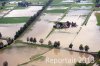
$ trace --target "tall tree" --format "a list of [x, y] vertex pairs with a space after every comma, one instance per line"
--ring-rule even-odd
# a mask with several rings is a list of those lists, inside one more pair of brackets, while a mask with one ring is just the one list
[[37, 41], [35, 37], [33, 40], [33, 43], [36, 43]]
[[69, 46], [70, 49], [71, 47], [71, 50], [73, 46], [72, 42]]
[[2, 38], [2, 34], [0, 32], [0, 38]]
[[86, 45], [84, 48], [86, 52], [87, 51], [89, 50], [89, 46]]
[[54, 47], [57, 48], [57, 41], [54, 42]]
[[52, 46], [50, 45], [52, 45], [52, 42], [50, 41], [48, 41], [48, 45]]
[[27, 37], [27, 43], [29, 41], [29, 37]]
[[79, 46], [79, 50], [84, 50], [84, 48], [82, 44]]
[[4, 47], [3, 42], [0, 42], [0, 49]]
[[44, 41], [45, 40], [41, 39], [39, 41], [42, 45]]
[[30, 41], [31, 42], [33, 42], [33, 38], [31, 36]]
[[8, 62], [6, 60], [4, 63], [3, 61], [3, 66], [8, 66]]

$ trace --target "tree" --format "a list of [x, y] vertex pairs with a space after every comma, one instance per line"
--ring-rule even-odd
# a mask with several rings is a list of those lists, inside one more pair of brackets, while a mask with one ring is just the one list
[[89, 46], [86, 45], [84, 48], [86, 52], [87, 51], [89, 50]]
[[41, 39], [39, 41], [42, 45], [44, 41], [45, 40]]
[[50, 45], [52, 45], [52, 42], [50, 41], [48, 41], [48, 45], [52, 46]]
[[4, 6], [6, 5], [6, 2], [4, 2], [0, 4], [2, 4], [2, 6]]
[[99, 65], [97, 66], [100, 66], [100, 61], [99, 59], [96, 63]]
[[29, 41], [29, 37], [27, 37], [27, 43]]
[[33, 40], [33, 43], [36, 43], [37, 41], [35, 37]]
[[60, 47], [60, 41], [58, 41], [57, 44], [58, 47]]
[[71, 50], [73, 46], [72, 42], [69, 46], [70, 49], [71, 47]]
[[60, 46], [60, 41], [55, 41], [54, 43], [54, 47], [57, 48], [61, 47]]
[[54, 42], [54, 47], [57, 48], [57, 41]]
[[7, 40], [8, 45], [11, 45], [9, 44], [13, 43], [13, 39], [9, 38]]
[[97, 55], [100, 60], [100, 51], [98, 51]]
[[8, 62], [6, 60], [4, 63], [3, 61], [3, 66], [8, 66]]
[[31, 36], [30, 41], [31, 42], [33, 42], [33, 38]]
[[79, 50], [84, 50], [82, 43], [79, 47]]
[[4, 46], [3, 42], [0, 42], [0, 49], [4, 47]]
[[0, 32], [0, 38], [2, 38], [2, 34]]

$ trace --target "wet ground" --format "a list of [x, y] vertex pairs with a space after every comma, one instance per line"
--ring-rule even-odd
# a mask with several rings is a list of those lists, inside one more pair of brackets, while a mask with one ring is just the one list
[[26, 41], [27, 37], [34, 37], [32, 38], [36, 37], [37, 41], [38, 40], [42, 39], [40, 38], [45, 39], [46, 38], [49, 33], [50, 33], [53, 28], [54, 23], [51, 22], [56, 21], [63, 15], [61, 14], [48, 14], [44, 13], [36, 22], [35, 24], [31, 26], [28, 30], [20, 39], [21, 40], [25, 42], [27, 41], [27, 39]]
[[69, 51], [56, 49], [52, 49], [52, 50], [43, 55], [44, 59], [40, 59], [36, 61], [28, 63], [29, 64], [23, 65], [26, 66], [75, 66], [73, 65], [77, 62], [81, 62], [85, 61], [87, 63], [91, 62], [93, 60], [93, 56], [87, 54], [74, 52], [73, 51]]
[[[99, 39], [100, 33], [100, 27], [96, 25], [97, 23], [96, 17], [95, 16], [95, 12], [93, 12], [90, 18], [89, 19], [89, 20], [86, 26], [82, 26], [80, 25], [84, 22], [82, 21], [83, 20], [85, 20], [81, 18], [82, 20], [81, 21], [80, 19], [77, 23], [77, 19], [75, 19], [73, 18], [78, 16], [71, 16], [73, 17], [72, 20], [76, 20], [77, 25], [78, 23], [78, 27], [76, 28], [72, 28], [60, 30], [55, 30], [46, 40], [46, 44], [50, 39], [52, 42], [56, 41], [60, 41], [61, 43], [61, 47], [66, 48], [68, 48], [69, 44], [72, 42], [74, 46], [73, 47], [74, 50], [79, 50], [79, 48], [77, 48], [81, 45], [79, 44], [83, 44], [83, 46], [88, 45], [90, 47], [89, 52], [96, 52], [100, 50], [99, 46], [100, 48], [100, 37]], [[81, 29], [79, 28], [82, 27], [82, 28], [79, 34], [77, 36], [77, 32]], [[63, 18], [66, 20], [69, 20], [67, 19]], [[71, 21], [71, 18], [70, 19]]]
[[9, 37], [14, 38], [15, 33], [16, 35], [16, 30], [17, 32], [20, 28], [21, 27], [25, 24], [23, 23], [20, 23], [16, 24], [0, 24], [0, 31], [3, 37], [6, 37], [4, 38]]
[[2, 65], [4, 61], [7, 61], [8, 62], [8, 66], [17, 66], [19, 64], [29, 61], [31, 57], [35, 55], [44, 53], [48, 51], [50, 49], [41, 47], [36, 47], [31, 45], [19, 44], [16, 45], [15, 43], [13, 46], [5, 49], [1, 49], [0, 52], [0, 66], [4, 66]]
[[[89, 58], [89, 62], [93, 60], [93, 56], [87, 54], [74, 52], [73, 51], [69, 51], [56, 49], [52, 49], [51, 51], [47, 52], [49, 49], [45, 48], [38, 47], [26, 45], [20, 44], [16, 44], [18, 45], [13, 45], [13, 47], [10, 47], [6, 49], [0, 50], [0, 66], [2, 66], [2, 65], [4, 61], [8, 61], [9, 65], [10, 66], [16, 66], [25, 62], [30, 61], [30, 58], [35, 55], [40, 54], [46, 52], [48, 53], [41, 55], [45, 58], [29, 63], [23, 66], [57, 66], [74, 66], [74, 64], [78, 61], [79, 61], [83, 62], [84, 60]], [[89, 52], [94, 52], [100, 50], [100, 37], [99, 39], [100, 33], [100, 27], [96, 25], [97, 22], [93, 12], [86, 26], [82, 26], [81, 25], [84, 21], [86, 17], [86, 15], [91, 11], [89, 10], [70, 10], [65, 16], [62, 20], [62, 22], [69, 21], [73, 21], [77, 23], [79, 27], [66, 29], [60, 30], [56, 30], [52, 33], [50, 35], [45, 41], [46, 45], [50, 39], [52, 42], [56, 41], [60, 41], [61, 42], [61, 46], [60, 47], [64, 48], [68, 48], [69, 45], [72, 41], [73, 45], [73, 49], [75, 50], [79, 50], [78, 48], [80, 44], [83, 44], [83, 46], [88, 45], [90, 47]], [[34, 25], [30, 28], [29, 29], [20, 39], [21, 40], [26, 41], [26, 38], [29, 37], [36, 37], [38, 39], [42, 38], [44, 39], [49, 34], [53, 27], [53, 21], [58, 21], [62, 16], [62, 14], [46, 14], [44, 13], [37, 21], [35, 25]], [[3, 36], [9, 35], [10, 36], [14, 35], [13, 31], [14, 32], [16, 32], [16, 27], [14, 25], [10, 26], [5, 25], [1, 25], [1, 26], [0, 30], [4, 32]], [[61, 60], [61, 62], [52, 60], [50, 62], [50, 59], [54, 59], [63, 60], [64, 62], [64, 64]], [[33, 12], [32, 11], [29, 15], [27, 14], [25, 15], [23, 12], [22, 16], [29, 16], [32, 15]], [[79, 34], [77, 36], [77, 32], [81, 29], [79, 28], [82, 27], [82, 28]], [[71, 59], [72, 61], [67, 61], [67, 62], [62, 59], [67, 59], [67, 60]], [[9, 17], [15, 16], [15, 12], [14, 14]], [[20, 14], [19, 15], [16, 11], [16, 15], [19, 16]], [[74, 58], [75, 60], [74, 62], [73, 60]], [[87, 3], [86, 1], [85, 3]], [[19, 28], [18, 26], [17, 28]], [[83, 59], [84, 58], [86, 59]]]
[[24, 9], [19, 9], [11, 11], [10, 13], [5, 16], [6, 17], [28, 17], [32, 16], [37, 13], [37, 11], [41, 10], [42, 8], [42, 6], [30, 6]]
[[100, 26], [97, 26], [97, 21], [95, 16], [95, 12], [93, 12], [86, 26], [83, 26], [81, 31], [74, 41], [73, 43], [74, 45], [74, 49], [78, 49], [77, 48], [80, 44], [87, 45], [90, 47], [90, 50], [88, 51], [95, 52], [100, 50], [100, 36], [99, 38], [100, 34]]

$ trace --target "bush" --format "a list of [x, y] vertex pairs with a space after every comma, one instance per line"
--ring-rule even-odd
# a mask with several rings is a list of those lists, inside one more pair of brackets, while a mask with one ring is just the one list
[[52, 42], [50, 41], [48, 41], [48, 45], [52, 46], [50, 45], [52, 45]]
[[100, 61], [99, 59], [96, 63], [99, 65], [97, 66], [100, 66]]
[[100, 50], [97, 55], [100, 60]]
[[44, 41], [45, 40], [41, 39], [39, 41], [42, 45]]
[[78, 62], [74, 65], [77, 66], [87, 66], [87, 64], [85, 63], [80, 63]]

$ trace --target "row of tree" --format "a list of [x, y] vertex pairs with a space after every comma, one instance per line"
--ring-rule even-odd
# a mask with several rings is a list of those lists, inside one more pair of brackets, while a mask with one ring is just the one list
[[21, 29], [17, 31], [14, 37], [14, 39], [17, 39], [29, 26], [34, 22], [35, 22], [36, 19], [40, 16], [44, 9], [45, 10], [48, 6], [53, 0], [49, 0], [43, 7], [42, 9], [37, 12], [34, 16], [30, 17], [30, 18], [26, 23], [25, 25], [24, 23], [24, 26], [20, 28]]
[[[79, 50], [84, 51], [82, 50], [88, 51], [89, 50], [89, 46], [88, 45], [84, 46], [82, 44], [79, 46]], [[69, 48], [73, 49], [71, 48], [73, 48], [73, 44], [71, 43], [69, 46]]]
[[[60, 41], [56, 41], [53, 43], [50, 41], [48, 41], [48, 45], [54, 46], [56, 48], [60, 47]], [[37, 39], [32, 37], [28, 38], [30, 37], [27, 37], [27, 42], [30, 42], [36, 44], [37, 43]], [[82, 43], [79, 47], [79, 50], [84, 51], [82, 50], [88, 51], [89, 50], [89, 46], [87, 45], [83, 47]], [[39, 41], [42, 45], [44, 41], [45, 40], [41, 39]], [[69, 48], [73, 49], [71, 48], [73, 48], [73, 44], [71, 43], [69, 46]]]
[[8, 44], [4, 44], [1, 40], [0, 45], [0, 49], [1, 49], [7, 46], [8, 45], [12, 44], [13, 43], [13, 39], [9, 38], [5, 40], [7, 43]]
[[[50, 46], [54, 46], [55, 48], [59, 48], [60, 46], [60, 41], [56, 41], [53, 43], [50, 41], [48, 41], [48, 45]], [[27, 37], [27, 42], [33, 43], [36, 44], [37, 43], [37, 39], [32, 37], [28, 38], [30, 37]], [[40, 44], [43, 44], [45, 42], [43, 41], [45, 40], [41, 39], [39, 40]]]

